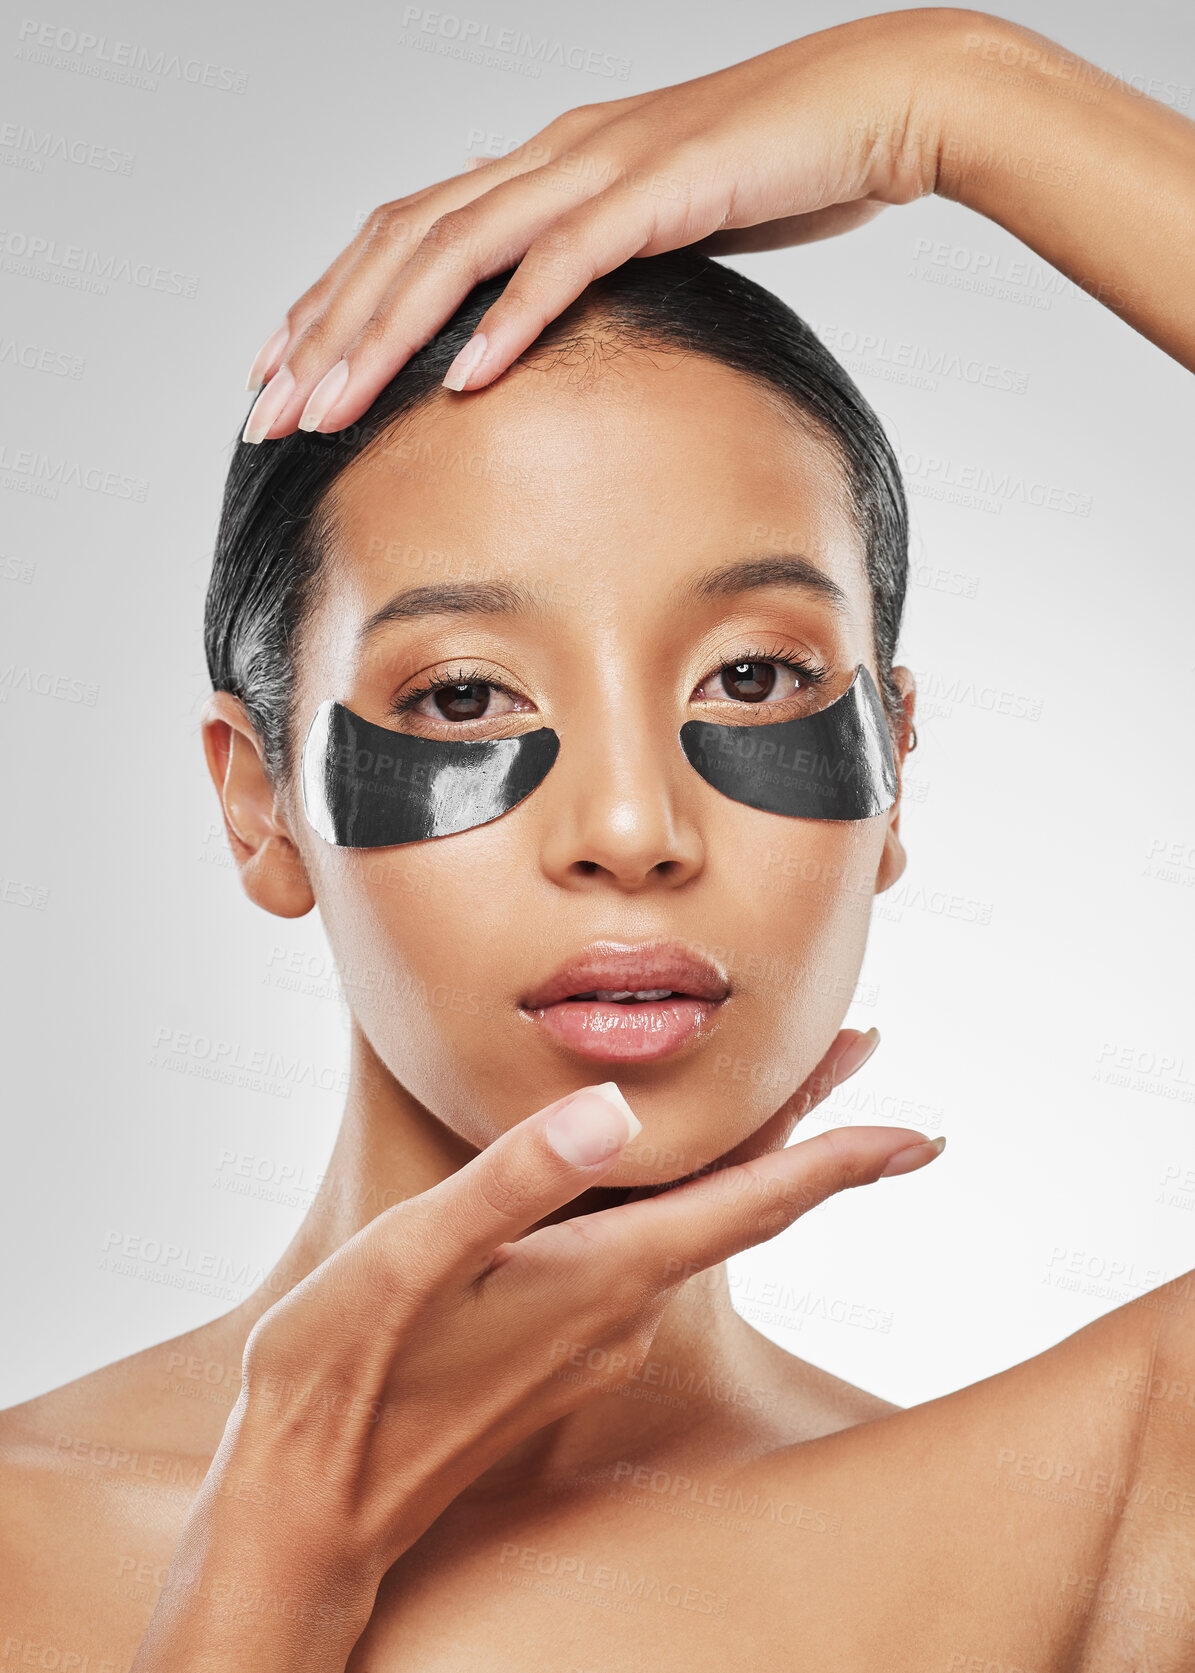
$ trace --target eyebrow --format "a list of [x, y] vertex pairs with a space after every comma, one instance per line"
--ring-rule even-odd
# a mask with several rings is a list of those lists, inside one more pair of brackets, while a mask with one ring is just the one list
[[[541, 608], [542, 602], [532, 589], [516, 582], [494, 581], [470, 583], [444, 583], [421, 586], [395, 594], [367, 618], [358, 631], [357, 642], [359, 646], [385, 625], [436, 615], [527, 615]], [[800, 555], [772, 555], [747, 558], [708, 571], [683, 586], [681, 598], [695, 603], [775, 586], [802, 587], [820, 594], [837, 612], [848, 613], [852, 607], [846, 593], [823, 571]]]
[[361, 644], [382, 627], [390, 623], [435, 615], [467, 614], [494, 615], [526, 614], [540, 608], [540, 601], [532, 590], [518, 583], [497, 581], [472, 583], [447, 583], [422, 586], [397, 593], [367, 618], [358, 631], [357, 642]]
[[848, 615], [852, 610], [851, 602], [844, 590], [816, 565], [800, 555], [784, 554], [752, 557], [709, 570], [685, 585], [681, 592], [681, 598], [694, 602], [710, 600], [775, 586], [801, 587], [819, 594], [838, 612]]

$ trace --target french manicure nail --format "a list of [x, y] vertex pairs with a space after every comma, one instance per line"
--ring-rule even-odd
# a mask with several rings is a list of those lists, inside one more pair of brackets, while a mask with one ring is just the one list
[[290, 330], [289, 322], [285, 322], [265, 341], [254, 360], [247, 381], [246, 387], [249, 392], [254, 392], [261, 388], [266, 370], [283, 350], [289, 338]]
[[870, 1057], [878, 1045], [880, 1037], [878, 1030], [873, 1026], [867, 1032], [850, 1043], [844, 1050], [834, 1068], [834, 1084], [839, 1085], [857, 1071]]
[[322, 378], [312, 391], [298, 421], [298, 428], [305, 431], [314, 431], [325, 418], [340, 396], [349, 378], [349, 365], [346, 358], [341, 358]]
[[454, 391], [462, 391], [469, 377], [477, 367], [484, 356], [488, 345], [486, 335], [477, 332], [457, 355], [451, 364], [443, 380], [443, 386]]
[[940, 1136], [935, 1139], [905, 1148], [890, 1158], [878, 1177], [889, 1177], [913, 1171], [927, 1164], [941, 1154], [946, 1142], [945, 1136]]
[[544, 1134], [549, 1144], [562, 1158], [575, 1166], [587, 1167], [603, 1161], [630, 1141], [641, 1129], [641, 1124], [630, 1109], [616, 1084], [609, 1082], [583, 1089], [554, 1113], [545, 1125]]
[[289, 368], [284, 366], [269, 381], [258, 397], [250, 413], [242, 434], [242, 440], [247, 443], [258, 444], [263, 440], [293, 394], [295, 379]]

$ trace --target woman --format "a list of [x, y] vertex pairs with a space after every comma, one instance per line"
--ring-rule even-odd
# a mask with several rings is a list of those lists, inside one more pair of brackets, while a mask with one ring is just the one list
[[[893, 660], [903, 589], [903, 498], [882, 432], [848, 380], [775, 300], [704, 256], [820, 236], [935, 188], [999, 220], [1187, 365], [1195, 361], [1188, 276], [1195, 141], [1189, 124], [1108, 81], [1083, 105], [1055, 98], [1059, 49], [1014, 25], [973, 13], [912, 12], [859, 21], [682, 87], [569, 114], [513, 156], [380, 212], [258, 358], [265, 381], [230, 476], [206, 623], [213, 682], [204, 746], [249, 898], [282, 917], [320, 907], [354, 1014], [346, 1119], [321, 1194], [267, 1283], [229, 1316], [5, 1413], [7, 1657], [14, 1665], [151, 1669], [748, 1666], [1066, 1668], [1188, 1664], [1195, 1450], [1179, 1428], [1107, 1399], [1110, 1386], [1195, 1383], [1187, 1280], [1164, 1286], [1002, 1375], [904, 1412], [786, 1355], [733, 1313], [723, 1263], [841, 1190], [928, 1163], [941, 1148], [902, 1128], [843, 1128], [786, 1148], [793, 1126], [875, 1043], [837, 1030], [863, 954], [869, 901], [900, 876], [899, 799], [857, 818], [762, 808], [677, 745], [692, 723], [737, 742], [829, 715], [872, 680], [896, 769], [912, 743], [913, 681]], [[342, 715], [392, 736], [398, 762], [553, 745], [551, 760], [483, 819], [456, 778], [411, 785], [426, 833], [354, 844], [352, 794], [315, 722]], [[1059, 159], [1078, 176], [1066, 203], [1002, 157]], [[970, 74], [992, 48], [1010, 81]], [[770, 865], [802, 881], [778, 896]], [[187, 1381], [222, 1398], [180, 1400]]]

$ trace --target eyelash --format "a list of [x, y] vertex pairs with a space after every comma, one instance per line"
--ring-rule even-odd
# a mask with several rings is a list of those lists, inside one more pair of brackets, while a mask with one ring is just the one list
[[[741, 663], [764, 662], [789, 669], [815, 688], [828, 678], [829, 670], [826, 665], [781, 649], [756, 647], [746, 649], [732, 660], [721, 662], [708, 678], [716, 678], [723, 670]], [[394, 717], [411, 713], [427, 697], [454, 685], [470, 683], [484, 684], [512, 696], [517, 695], [486, 676], [485, 671], [477, 667], [459, 667], [452, 676], [430, 680], [396, 698], [387, 712]]]
[[741, 663], [763, 662], [786, 668], [804, 678], [809, 685], [816, 687], [828, 678], [830, 670], [826, 665], [784, 649], [775, 647], [768, 649], [757, 647], [745, 651], [731, 660], [725, 661], [711, 672], [711, 678], [716, 678], [723, 670]]
[[506, 692], [510, 695], [516, 695], [486, 676], [483, 670], [476, 668], [461, 667], [450, 677], [431, 680], [395, 699], [391, 704], [388, 711], [391, 715], [397, 716], [412, 712], [424, 698], [441, 690], [455, 685], [469, 683], [481, 683]]

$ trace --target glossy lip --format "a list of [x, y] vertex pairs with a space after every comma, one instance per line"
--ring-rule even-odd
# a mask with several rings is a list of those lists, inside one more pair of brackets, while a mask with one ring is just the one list
[[[646, 1063], [674, 1054], [707, 1032], [716, 1011], [730, 994], [730, 984], [714, 963], [677, 942], [653, 942], [636, 946], [622, 943], [595, 943], [523, 999], [519, 1009], [573, 1055], [607, 1062]], [[630, 1002], [582, 1000], [573, 996], [594, 991], [649, 991], [655, 989], [671, 989], [674, 996], [666, 1000]]]
[[594, 943], [521, 1000], [522, 1007], [531, 1012], [595, 990], [620, 991], [649, 991], [653, 989], [670, 989], [676, 994], [717, 1004], [729, 997], [730, 983], [712, 961], [691, 951], [681, 943], [658, 941], [636, 945], [614, 942]]

